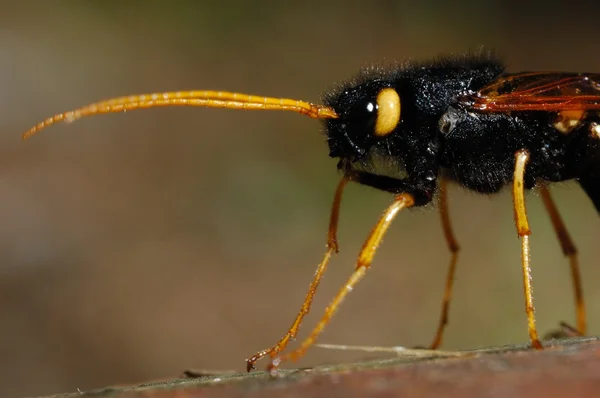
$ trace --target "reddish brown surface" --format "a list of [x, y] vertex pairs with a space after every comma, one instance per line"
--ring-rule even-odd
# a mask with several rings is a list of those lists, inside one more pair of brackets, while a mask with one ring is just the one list
[[268, 379], [264, 373], [241, 374], [182, 380], [123, 389], [108, 389], [86, 393], [67, 394], [62, 397], [165, 397], [262, 397], [358, 397], [482, 397], [597, 397], [600, 393], [600, 342], [595, 339], [576, 339], [561, 343], [544, 351], [496, 349], [467, 358], [439, 359], [411, 361], [396, 359], [332, 367], [323, 367], [308, 371], [287, 372], [277, 380]]

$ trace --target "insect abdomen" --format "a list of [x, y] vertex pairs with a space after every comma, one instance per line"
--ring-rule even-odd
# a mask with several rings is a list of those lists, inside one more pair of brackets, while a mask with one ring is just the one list
[[579, 183], [592, 201], [597, 211], [600, 213], [600, 174], [590, 174], [578, 178]]
[[600, 117], [595, 114], [590, 114], [586, 119], [575, 131], [569, 133], [573, 139], [570, 145], [569, 150], [570, 167], [575, 175], [578, 182], [589, 197], [600, 214]]

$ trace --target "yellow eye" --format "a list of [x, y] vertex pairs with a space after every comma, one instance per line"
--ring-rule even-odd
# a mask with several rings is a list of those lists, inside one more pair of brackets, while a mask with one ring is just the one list
[[398, 124], [400, 119], [401, 105], [400, 98], [397, 92], [391, 88], [385, 88], [380, 91], [377, 97], [377, 117], [374, 132], [375, 136], [382, 137], [387, 135], [393, 131]]

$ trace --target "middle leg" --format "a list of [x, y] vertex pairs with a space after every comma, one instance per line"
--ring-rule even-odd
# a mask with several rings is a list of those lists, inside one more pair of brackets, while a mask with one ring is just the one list
[[439, 209], [445, 238], [449, 249], [451, 253], [451, 258], [446, 278], [445, 287], [442, 304], [442, 309], [436, 333], [433, 341], [430, 346], [430, 349], [438, 349], [442, 342], [443, 333], [448, 322], [449, 307], [452, 296], [454, 278], [460, 247], [455, 237], [449, 216], [447, 196], [447, 180], [442, 179], [439, 186], [440, 192], [440, 196]]
[[531, 234], [527, 217], [524, 196], [524, 182], [525, 168], [530, 156], [527, 150], [521, 150], [516, 152], [515, 157], [516, 157], [513, 184], [513, 205], [515, 222], [518, 235], [521, 241], [521, 261], [523, 277], [523, 282], [529, 335], [532, 346], [537, 349], [542, 349], [543, 347], [539, 339], [535, 319], [535, 310], [533, 300], [531, 281], [530, 250], [529, 238]]

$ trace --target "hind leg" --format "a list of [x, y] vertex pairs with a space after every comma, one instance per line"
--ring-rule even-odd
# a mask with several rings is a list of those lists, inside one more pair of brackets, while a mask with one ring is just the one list
[[566, 228], [547, 187], [542, 185], [540, 191], [542, 199], [548, 213], [564, 254], [569, 258], [573, 284], [574, 288], [577, 319], [577, 330], [582, 334], [586, 334], [586, 314], [580, 272], [578, 263], [577, 250]]

